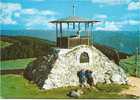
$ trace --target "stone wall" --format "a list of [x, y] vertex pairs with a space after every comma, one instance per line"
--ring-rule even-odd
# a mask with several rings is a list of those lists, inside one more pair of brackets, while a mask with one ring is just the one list
[[[96, 78], [96, 82], [116, 83], [121, 84], [125, 84], [127, 80], [126, 76], [123, 70], [117, 65], [113, 62], [109, 60], [106, 56], [94, 47], [93, 46], [81, 45], [79, 46], [77, 46], [71, 49], [56, 49], [58, 56], [58, 57], [54, 63], [52, 68], [49, 73], [44, 83], [42, 88], [47, 89], [55, 88], [59, 87], [68, 86], [74, 86], [79, 85], [79, 80], [77, 76], [77, 72], [82, 69], [89, 69], [94, 71]], [[84, 52], [88, 53], [89, 57], [89, 63], [80, 63], [80, 54]]]

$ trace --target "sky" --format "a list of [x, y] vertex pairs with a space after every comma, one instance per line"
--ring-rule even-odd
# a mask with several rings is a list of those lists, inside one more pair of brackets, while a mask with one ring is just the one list
[[[72, 0], [1, 0], [0, 3], [0, 22], [1, 30], [9, 30], [7, 29], [16, 30], [24, 29], [31, 30], [29, 29], [46, 30], [52, 30], [56, 27], [53, 24], [49, 23], [49, 21], [70, 16], [72, 16]], [[140, 0], [74, 0], [75, 2], [75, 15], [78, 16], [82, 17], [96, 20], [100, 20], [101, 22], [94, 25], [94, 30], [99, 31], [136, 31], [140, 30]]]

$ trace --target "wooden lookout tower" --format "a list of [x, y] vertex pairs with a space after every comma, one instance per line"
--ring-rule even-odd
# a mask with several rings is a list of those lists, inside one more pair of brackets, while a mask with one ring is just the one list
[[75, 16], [75, 7], [73, 3], [73, 16], [68, 17], [52, 21], [49, 22], [52, 23], [56, 25], [56, 37], [57, 47], [60, 48], [71, 48], [78, 45], [90, 45], [90, 44], [92, 41], [92, 34], [93, 24], [98, 23], [96, 22], [101, 22], [99, 21], [93, 20], [81, 18], [82, 17]]

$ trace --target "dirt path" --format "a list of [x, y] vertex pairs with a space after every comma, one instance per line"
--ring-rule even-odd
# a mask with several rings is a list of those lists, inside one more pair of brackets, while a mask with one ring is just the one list
[[129, 89], [122, 91], [122, 94], [129, 94], [133, 95], [140, 96], [140, 78], [132, 77], [128, 77], [128, 81], [129, 79], [128, 84], [131, 85]]

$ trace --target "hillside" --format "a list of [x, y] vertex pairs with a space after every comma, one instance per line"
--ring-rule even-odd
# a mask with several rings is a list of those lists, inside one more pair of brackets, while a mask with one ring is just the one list
[[126, 53], [120, 52], [113, 48], [102, 45], [95, 43], [93, 44], [95, 48], [96, 47], [98, 49], [104, 54], [111, 60], [112, 60], [117, 64], [119, 64], [120, 59], [125, 59], [129, 56], [131, 56], [131, 55]]
[[[2, 43], [6, 43], [4, 48], [1, 48], [1, 60], [19, 59], [24, 58], [32, 58], [41, 56], [46, 55], [47, 55], [47, 53], [52, 46], [53, 48], [55, 43], [50, 41], [38, 38], [26, 36], [1, 36], [1, 39]], [[102, 52], [108, 57], [109, 57], [110, 60], [114, 60], [117, 64], [119, 62], [119, 59], [123, 59], [124, 59], [128, 56], [131, 56], [125, 53], [117, 52], [116, 53], [115, 49], [105, 46], [97, 44], [94, 43], [94, 46]], [[13, 44], [11, 45], [6, 45], [8, 44]], [[119, 58], [118, 60], [118, 55], [119, 57]]]
[[138, 55], [137, 59], [137, 63], [136, 60], [135, 56], [129, 57], [127, 59], [123, 59], [120, 61], [120, 65], [125, 71], [125, 73], [126, 71], [129, 75], [134, 76], [140, 77], [140, 55]]
[[139, 31], [96, 31], [92, 34], [94, 34], [94, 38], [93, 36], [94, 42], [104, 45], [114, 48], [115, 48], [121, 52], [129, 53], [130, 54], [134, 54], [136, 50], [136, 48], [139, 48], [140, 42], [140, 35]]
[[29, 63], [36, 59], [37, 58], [24, 58], [26, 59], [22, 59], [10, 60], [0, 61], [1, 65], [1, 70], [10, 70], [21, 69], [25, 69]]
[[41, 56], [46, 55], [49, 50], [52, 46], [54, 46], [52, 42], [45, 40], [37, 38], [30, 37], [24, 36], [1, 36], [1, 41], [12, 44], [12, 45], [7, 46], [3, 48], [1, 48], [1, 52], [2, 52], [0, 56], [2, 57], [0, 59], [3, 60], [17, 59], [24, 58], [32, 58]]
[[0, 42], [0, 48], [4, 48], [8, 46], [12, 45], [12, 43], [1, 41]]
[[[91, 42], [96, 43], [107, 46], [112, 48], [112, 47], [118, 50], [118, 51], [127, 53], [132, 54], [135, 52], [137, 46], [138, 48], [140, 44], [140, 32], [138, 31], [94, 31], [93, 34], [92, 39], [94, 40]], [[3, 35], [14, 36], [24, 36], [22, 35], [27, 36], [36, 37], [48, 40], [54, 41], [56, 40], [55, 35], [56, 37], [55, 31], [49, 30], [1, 30], [1, 34]], [[85, 36], [85, 33], [83, 32], [80, 33], [81, 36]], [[74, 33], [72, 32], [68, 32], [72, 35]]]

